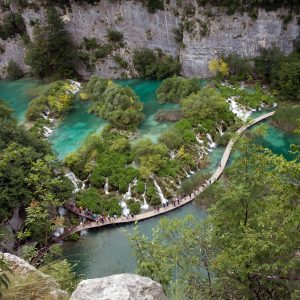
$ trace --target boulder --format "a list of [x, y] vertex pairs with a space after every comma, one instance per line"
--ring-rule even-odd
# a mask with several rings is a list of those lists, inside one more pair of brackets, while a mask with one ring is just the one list
[[133, 274], [119, 274], [106, 277], [93, 279], [83, 280], [78, 286], [71, 296], [71, 300], [166, 300], [163, 290], [162, 286], [158, 283], [149, 278]]

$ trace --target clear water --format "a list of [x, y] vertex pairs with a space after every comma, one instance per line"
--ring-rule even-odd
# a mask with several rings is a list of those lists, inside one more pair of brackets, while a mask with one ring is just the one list
[[38, 85], [38, 81], [27, 79], [14, 81], [8, 80], [0, 80], [0, 99], [4, 100], [14, 111], [14, 115], [21, 124], [25, 121], [25, 114], [27, 110], [29, 102], [33, 98], [29, 95], [28, 91]]
[[67, 155], [72, 152], [76, 150], [90, 134], [102, 130], [107, 123], [102, 119], [93, 114], [87, 113], [91, 103], [84, 103], [80, 101], [76, 101], [74, 107], [71, 112], [70, 112], [53, 132], [53, 134], [49, 138], [50, 144], [51, 142], [53, 148], [57, 153], [59, 158], [62, 159]]
[[[126, 232], [131, 232], [134, 225], [128, 225], [91, 231], [78, 242], [65, 242], [63, 245], [65, 257], [72, 263], [77, 263], [76, 270], [77, 274], [83, 274], [83, 278], [91, 278], [111, 275], [111, 274], [127, 272], [134, 272], [136, 267], [136, 263], [131, 251]], [[105, 122], [99, 118], [87, 113], [89, 104], [77, 102], [73, 110], [56, 129], [50, 140], [61, 158], [76, 149], [90, 133], [100, 130], [105, 126]], [[148, 137], [155, 141], [157, 140], [162, 131], [169, 127], [170, 123], [160, 123], [154, 120], [154, 115], [159, 108], [170, 109], [177, 108], [176, 104], [167, 104], [161, 105], [156, 101], [155, 92], [161, 81], [131, 80], [117, 81], [123, 85], [129, 85], [140, 97], [144, 104], [144, 108], [146, 117], [139, 130], [138, 137]], [[38, 84], [36, 81], [28, 80], [21, 80], [19, 81], [0, 81], [0, 98], [3, 98], [15, 111], [15, 115], [19, 122], [23, 122], [28, 104], [31, 98], [27, 93], [29, 89]], [[289, 152], [290, 148], [290, 144], [300, 144], [300, 137], [286, 133], [279, 129], [274, 127], [267, 122], [268, 126], [268, 131], [265, 137], [258, 140], [263, 146], [267, 147], [277, 154], [281, 154], [288, 159], [292, 159], [293, 155]], [[207, 213], [193, 203], [191, 203], [183, 207], [167, 214], [167, 218], [181, 218], [187, 215], [192, 214], [200, 219], [204, 219]], [[214, 170], [220, 161], [224, 148], [220, 147], [210, 153], [210, 165], [206, 170], [210, 172]], [[152, 219], [141, 222], [140, 227], [141, 231], [148, 235], [152, 233], [152, 228], [158, 224], [160, 218], [157, 217]]]

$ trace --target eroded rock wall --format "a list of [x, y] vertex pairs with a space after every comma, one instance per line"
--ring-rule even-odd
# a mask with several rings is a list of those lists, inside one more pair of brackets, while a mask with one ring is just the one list
[[[123, 33], [125, 46], [115, 51], [112, 55], [118, 55], [129, 62], [129, 68], [125, 71], [120, 69], [110, 56], [104, 61], [97, 61], [94, 71], [88, 72], [83, 65], [78, 65], [78, 71], [86, 78], [93, 73], [110, 78], [116, 78], [125, 74], [130, 77], [136, 76], [135, 71], [131, 64], [131, 60], [134, 49], [142, 47], [147, 47], [152, 49], [159, 48], [165, 52], [174, 56], [179, 56], [183, 66], [182, 73], [187, 76], [209, 77], [208, 64], [209, 60], [223, 53], [235, 52], [243, 56], [256, 56], [259, 52], [260, 47], [269, 47], [276, 45], [287, 53], [292, 52], [293, 42], [299, 35], [299, 26], [295, 17], [286, 26], [280, 17], [285, 11], [267, 12], [260, 10], [257, 19], [253, 20], [246, 14], [242, 15], [238, 14], [229, 17], [222, 9], [210, 8], [210, 13], [204, 8], [197, 7], [194, 15], [187, 18], [192, 24], [192, 29], [190, 33], [184, 32], [183, 42], [185, 47], [180, 47], [174, 38], [173, 29], [178, 27], [182, 19], [183, 11], [176, 7], [175, 0], [169, 2], [164, 11], [158, 11], [152, 15], [142, 4], [131, 1], [121, 1], [113, 2], [109, 0], [102, 0], [97, 4], [93, 5], [87, 4], [79, 4], [71, 1], [70, 7], [63, 9], [59, 8], [66, 26], [76, 44], [80, 45], [84, 37], [91, 38], [96, 38], [99, 43], [107, 42], [107, 29], [113, 28]], [[24, 63], [24, 57], [25, 49], [22, 41], [19, 37], [12, 40], [4, 41], [0, 40], [0, 44], [5, 51], [0, 56], [0, 76], [5, 76], [5, 67], [10, 59], [14, 59], [27, 72], [28, 68]], [[31, 21], [39, 20], [43, 23], [44, 17], [43, 7], [38, 9], [26, 9], [21, 12], [25, 21], [28, 33], [32, 38], [32, 30]], [[207, 24], [207, 30], [203, 34], [203, 24]], [[4, 13], [0, 12], [1, 17]]]

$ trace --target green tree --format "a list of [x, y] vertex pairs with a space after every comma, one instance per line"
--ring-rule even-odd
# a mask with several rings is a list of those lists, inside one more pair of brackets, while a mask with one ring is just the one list
[[190, 95], [190, 94], [198, 92], [200, 89], [198, 79], [194, 78], [186, 78], [175, 76], [174, 77], [165, 79], [162, 83], [161, 85], [156, 92], [158, 100], [160, 103], [169, 102], [173, 102], [177, 103], [182, 99]]
[[29, 44], [25, 60], [27, 64], [31, 66], [32, 73], [37, 77], [42, 78], [49, 77], [57, 79], [71, 77], [75, 75], [74, 65], [74, 61], [76, 57], [75, 48], [72, 44], [67, 32], [64, 28], [64, 24], [57, 12], [54, 8], [48, 8], [46, 15], [46, 25], [37, 25], [34, 30], [34, 41]]
[[171, 56], [163, 53], [161, 50], [154, 51], [150, 49], [146, 48], [141, 48], [143, 49], [138, 49], [134, 51], [133, 59], [133, 63], [136, 69], [140, 76], [147, 78], [152, 78], [163, 79], [174, 75], [178, 75], [181, 70], [181, 65], [179, 61]]
[[286, 61], [282, 63], [278, 72], [278, 78], [279, 76], [278, 85], [279, 93], [283, 98], [287, 100], [298, 101], [300, 100], [300, 55], [294, 54], [296, 55], [291, 55]]

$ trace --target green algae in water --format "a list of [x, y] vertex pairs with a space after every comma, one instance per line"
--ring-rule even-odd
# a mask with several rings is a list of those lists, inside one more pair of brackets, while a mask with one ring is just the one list
[[25, 120], [25, 115], [28, 108], [28, 104], [33, 97], [29, 95], [29, 91], [35, 87], [38, 86], [39, 82], [35, 80], [27, 79], [16, 80], [18, 81], [6, 80], [0, 80], [0, 98], [4, 100], [4, 102], [8, 104], [14, 111], [14, 115], [17, 119], [19, 123], [23, 123]]

